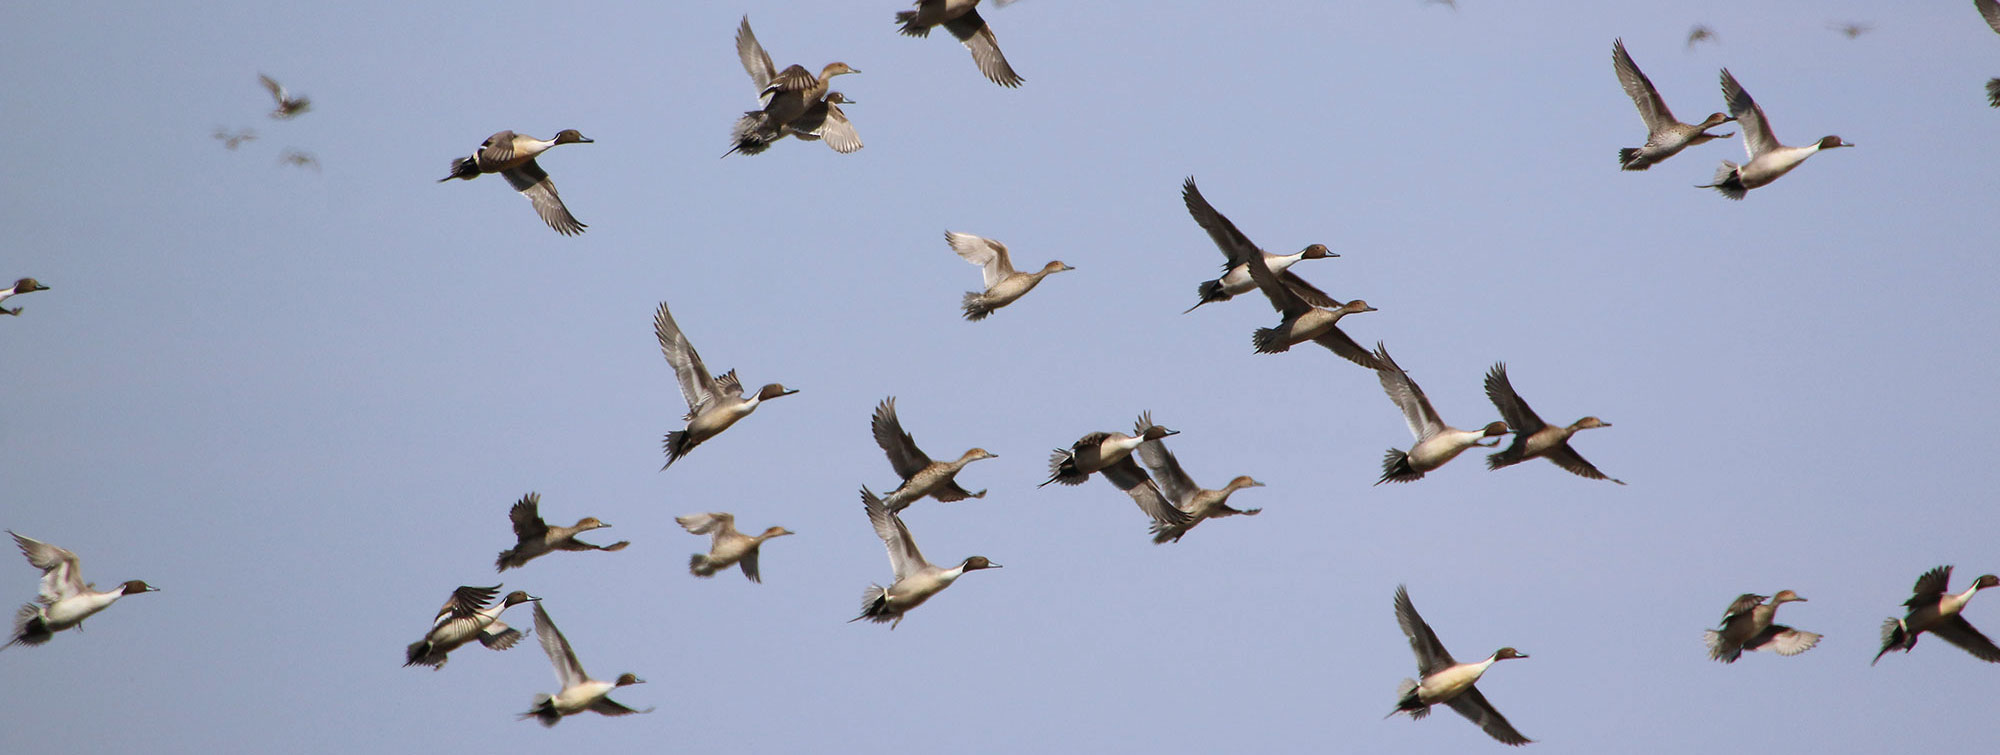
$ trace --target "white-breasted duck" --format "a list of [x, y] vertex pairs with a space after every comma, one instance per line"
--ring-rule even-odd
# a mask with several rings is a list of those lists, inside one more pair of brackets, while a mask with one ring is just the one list
[[[1498, 445], [1497, 437], [1511, 432], [1505, 422], [1495, 421], [1475, 431], [1460, 430], [1443, 423], [1423, 391], [1389, 355], [1379, 341], [1374, 355], [1381, 365], [1377, 367], [1378, 379], [1385, 392], [1400, 410], [1417, 442], [1407, 451], [1390, 449], [1385, 456], [1382, 476], [1375, 484], [1386, 482], [1412, 482], [1450, 461], [1472, 446], [1492, 447]], [[1488, 438], [1495, 438], [1492, 443], [1481, 442]]]
[[1294, 293], [1313, 306], [1335, 308], [1344, 304], [1292, 273], [1288, 268], [1302, 260], [1340, 257], [1322, 244], [1313, 243], [1294, 255], [1275, 255], [1264, 251], [1252, 242], [1227, 218], [1209, 204], [1196, 187], [1194, 178], [1190, 176], [1183, 183], [1183, 201], [1190, 215], [1208, 234], [1215, 245], [1225, 257], [1222, 277], [1198, 284], [1198, 302], [1183, 313], [1190, 312], [1206, 303], [1228, 301], [1234, 297], [1258, 289], [1246, 261], [1254, 255], [1261, 257], [1273, 273]]
[[[49, 290], [49, 288], [33, 278], [23, 278], [18, 280], [10, 287], [0, 291], [0, 303], [9, 298], [19, 295], [39, 291]], [[10, 309], [0, 306], [0, 314], [19, 316], [22, 310], [21, 306]]]
[[1524, 745], [1533, 741], [1520, 734], [1474, 685], [1491, 665], [1501, 660], [1529, 658], [1512, 647], [1503, 647], [1482, 661], [1471, 663], [1458, 663], [1444, 647], [1434, 632], [1416, 611], [1404, 586], [1399, 585], [1395, 598], [1395, 610], [1399, 625], [1408, 638], [1419, 667], [1420, 680], [1404, 679], [1399, 686], [1397, 706], [1389, 715], [1406, 712], [1414, 719], [1424, 718], [1432, 705], [1443, 703], [1474, 723], [1496, 740], [1512, 746]]
[[[1238, 510], [1227, 505], [1227, 500], [1234, 491], [1265, 484], [1247, 475], [1235, 477], [1220, 490], [1203, 489], [1195, 483], [1182, 467], [1173, 453], [1165, 447], [1163, 441], [1156, 439], [1140, 443], [1136, 452], [1158, 489], [1173, 506], [1189, 516], [1185, 524], [1155, 523], [1152, 531], [1154, 544], [1176, 542], [1190, 530], [1204, 520], [1239, 515], [1254, 516], [1261, 512], [1260, 508]], [[1151, 424], [1149, 415], [1140, 417], [1140, 425], [1134, 428], [1143, 437], [1145, 426]]]
[[1744, 651], [1770, 650], [1784, 656], [1797, 655], [1813, 648], [1823, 636], [1774, 623], [1775, 612], [1780, 605], [1789, 602], [1807, 602], [1805, 598], [1788, 589], [1769, 597], [1752, 594], [1742, 594], [1730, 605], [1721, 621], [1719, 630], [1705, 630], [1703, 636], [1712, 660], [1733, 664]]
[[568, 527], [548, 525], [539, 514], [539, 493], [531, 492], [512, 505], [509, 515], [518, 543], [512, 548], [499, 553], [496, 563], [496, 571], [517, 568], [538, 557], [556, 551], [618, 551], [628, 546], [630, 541], [620, 541], [609, 545], [601, 546], [579, 540], [576, 536], [584, 532], [612, 526], [594, 517], [585, 517]]
[[1572, 474], [1592, 480], [1608, 480], [1621, 485], [1626, 483], [1605, 475], [1571, 448], [1568, 442], [1571, 436], [1582, 430], [1613, 426], [1594, 416], [1586, 416], [1567, 426], [1552, 426], [1544, 422], [1512, 388], [1504, 363], [1496, 363], [1485, 379], [1485, 392], [1515, 436], [1508, 448], [1487, 456], [1487, 468], [1498, 469], [1536, 458], [1544, 458]]
[[817, 76], [796, 63], [780, 71], [755, 37], [745, 15], [741, 21], [735, 39], [740, 59], [758, 92], [761, 109], [745, 112], [732, 127], [732, 148], [722, 156], [740, 152], [748, 156], [758, 154], [769, 148], [770, 144], [786, 135], [788, 126], [828, 97], [830, 80], [833, 76], [861, 72], [842, 62], [828, 63]]
[[2000, 576], [1982, 575], [1965, 592], [1954, 594], [1946, 592], [1953, 566], [1938, 566], [1924, 574], [1913, 585], [1913, 596], [1903, 603], [1909, 609], [1903, 619], [1888, 618], [1882, 626], [1882, 647], [1871, 665], [1892, 649], [1908, 652], [1914, 648], [1920, 635], [1927, 631], [1986, 662], [2000, 663], [2000, 648], [1965, 619], [1961, 612], [1969, 601], [1979, 590], [2000, 586]]
[[1649, 133], [1646, 143], [1640, 148], [1624, 148], [1619, 150], [1619, 162], [1623, 170], [1642, 171], [1673, 156], [1686, 147], [1701, 144], [1711, 140], [1733, 137], [1734, 133], [1710, 134], [1707, 130], [1737, 119], [1721, 112], [1711, 113], [1701, 124], [1686, 124], [1676, 119], [1649, 79], [1636, 65], [1625, 49], [1621, 39], [1616, 39], [1613, 51], [1614, 70], [1624, 90], [1634, 102]]
[[962, 300], [963, 316], [970, 321], [982, 320], [996, 310], [1016, 301], [1034, 288], [1048, 275], [1075, 269], [1059, 261], [1051, 261], [1039, 270], [1031, 273], [1019, 272], [1012, 266], [1009, 251], [1005, 245], [992, 239], [947, 230], [945, 234], [948, 244], [956, 254], [982, 269], [984, 291], [965, 293]]
[[140, 580], [130, 580], [108, 591], [97, 591], [93, 584], [82, 581], [78, 556], [65, 549], [9, 531], [27, 561], [42, 572], [36, 602], [23, 605], [16, 613], [10, 640], [0, 650], [18, 644], [31, 646], [46, 643], [57, 632], [80, 626], [84, 620], [108, 607], [122, 597], [159, 590]]
[[521, 603], [540, 600], [523, 591], [513, 591], [498, 601], [494, 600], [502, 586], [497, 585], [490, 587], [462, 586], [456, 589], [434, 618], [433, 626], [422, 639], [408, 646], [405, 666], [423, 665], [442, 670], [450, 652], [476, 639], [486, 647], [497, 651], [511, 648], [522, 636], [520, 632], [501, 622], [498, 617], [508, 608]]
[[901, 25], [900, 33], [906, 36], [927, 37], [931, 28], [941, 24], [969, 50], [980, 72], [995, 84], [1011, 88], [1019, 87], [1025, 81], [1011, 67], [1000, 50], [993, 32], [977, 10], [978, 0], [918, 0], [915, 11], [899, 11], [893, 19]]
[[558, 144], [595, 143], [573, 128], [557, 132], [553, 139], [543, 140], [510, 131], [501, 131], [490, 136], [472, 156], [454, 159], [449, 174], [438, 182], [446, 182], [453, 179], [471, 180], [483, 174], [500, 173], [511, 187], [529, 200], [540, 218], [552, 229], [565, 236], [580, 234], [588, 227], [571, 216], [548, 175], [536, 162], [537, 157]]
[[696, 535], [712, 535], [710, 552], [692, 554], [689, 566], [690, 573], [698, 577], [707, 578], [733, 565], [738, 566], [746, 578], [755, 583], [761, 583], [759, 568], [760, 546], [769, 539], [795, 533], [781, 526], [772, 526], [755, 536], [746, 535], [736, 530], [734, 514], [723, 512], [710, 512], [676, 517], [675, 521], [690, 533]]
[[1156, 533], [1168, 530], [1184, 530], [1192, 525], [1193, 517], [1170, 501], [1158, 485], [1131, 456], [1144, 442], [1153, 441], [1179, 433], [1153, 423], [1148, 410], [1138, 417], [1134, 435], [1106, 432], [1093, 432], [1082, 437], [1067, 450], [1057, 449], [1050, 458], [1051, 478], [1040, 485], [1058, 482], [1067, 485], [1080, 485], [1093, 473], [1099, 473], [1116, 488], [1126, 493], [1151, 521], [1150, 530]]
[[864, 594], [862, 613], [848, 622], [866, 619], [876, 623], [890, 623], [893, 631], [907, 613], [949, 586], [965, 572], [1002, 567], [983, 556], [970, 556], [954, 567], [948, 569], [935, 566], [924, 559], [906, 525], [874, 494], [864, 486], [861, 490], [862, 501], [875, 533], [884, 542], [895, 578], [888, 588], [873, 583]]
[[700, 357], [672, 317], [667, 304], [663, 300], [656, 311], [655, 325], [656, 335], [665, 358], [673, 368], [683, 397], [689, 408], [684, 429], [668, 433], [662, 444], [667, 458], [663, 471], [698, 445], [715, 436], [755, 410], [762, 402], [799, 392], [775, 383], [765, 385], [752, 397], [744, 399], [742, 387], [733, 369], [720, 376], [710, 375]]
[[916, 445], [912, 435], [903, 429], [896, 411], [895, 397], [891, 396], [882, 401], [875, 410], [871, 422], [872, 435], [903, 482], [885, 497], [884, 503], [893, 512], [899, 512], [917, 500], [929, 496], [941, 502], [951, 502], [984, 497], [987, 491], [969, 492], [955, 482], [955, 475], [967, 465], [975, 461], [998, 457], [982, 448], [969, 449], [957, 459], [948, 461], [934, 461]]
[[554, 624], [541, 603], [537, 601], [533, 610], [536, 630], [540, 644], [554, 667], [561, 688], [556, 695], [540, 694], [535, 696], [531, 710], [519, 715], [519, 719], [536, 718], [545, 727], [553, 727], [564, 717], [588, 710], [607, 716], [619, 716], [636, 713], [650, 713], [653, 709], [635, 710], [609, 698], [609, 694], [617, 688], [645, 682], [633, 673], [623, 673], [613, 681], [593, 680], [584, 670], [566, 638]]
[[1723, 68], [1720, 75], [1722, 90], [1731, 114], [1738, 120], [1749, 160], [1741, 165], [1724, 159], [1709, 185], [1698, 185], [1697, 188], [1713, 188], [1732, 200], [1740, 200], [1751, 190], [1771, 183], [1792, 170], [1811, 156], [1823, 150], [1856, 146], [1830, 134], [1808, 146], [1790, 147], [1778, 142], [1761, 108], [1740, 85], [1727, 68]]
[[283, 120], [290, 119], [308, 111], [311, 105], [309, 97], [293, 95], [281, 84], [267, 75], [259, 74], [260, 81], [274, 99], [277, 107], [269, 114], [271, 118]]

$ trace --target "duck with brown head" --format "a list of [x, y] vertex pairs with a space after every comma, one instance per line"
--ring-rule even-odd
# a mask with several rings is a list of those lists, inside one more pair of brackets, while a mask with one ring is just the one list
[[531, 491], [510, 507], [510, 520], [518, 541], [513, 548], [500, 552], [496, 562], [496, 571], [521, 567], [531, 560], [554, 551], [618, 551], [629, 545], [629, 541], [620, 541], [604, 547], [578, 540], [577, 535], [595, 529], [607, 528], [611, 526], [594, 517], [585, 517], [568, 527], [548, 525], [539, 514], [539, 494]]
[[982, 267], [984, 291], [965, 293], [962, 299], [963, 316], [969, 321], [978, 321], [1024, 296], [1049, 275], [1075, 269], [1060, 261], [1052, 261], [1033, 273], [1015, 271], [1007, 247], [1002, 242], [969, 234], [946, 230], [945, 234], [948, 244], [954, 252], [969, 263]]
[[1490, 401], [1495, 405], [1515, 435], [1513, 442], [1505, 450], [1487, 456], [1488, 469], [1498, 469], [1536, 458], [1545, 458], [1566, 471], [1587, 479], [1608, 480], [1624, 486], [1622, 481], [1608, 477], [1569, 446], [1569, 439], [1578, 431], [1613, 426], [1594, 416], [1586, 416], [1567, 426], [1552, 426], [1544, 422], [1512, 388], [1504, 363], [1496, 363], [1486, 376], [1485, 389]]
[[842, 61], [826, 64], [817, 77], [802, 66], [795, 64], [779, 71], [752, 32], [746, 16], [740, 22], [736, 40], [739, 57], [758, 92], [762, 109], [745, 112], [732, 127], [732, 147], [723, 157], [740, 152], [746, 155], [758, 154], [769, 148], [770, 144], [786, 135], [788, 126], [820, 104], [827, 97], [831, 78], [838, 75], [861, 73]]
[[755, 583], [760, 583], [759, 562], [760, 547], [766, 540], [796, 533], [779, 526], [771, 526], [757, 536], [746, 535], [736, 530], [734, 515], [724, 512], [713, 512], [677, 517], [675, 521], [692, 535], [711, 534], [711, 548], [708, 554], [694, 553], [690, 560], [689, 572], [698, 577], [707, 578], [733, 565], [738, 566], [746, 578]]
[[1499, 445], [1497, 438], [1510, 432], [1507, 422], [1495, 421], [1476, 431], [1459, 430], [1443, 423], [1423, 391], [1389, 355], [1385, 346], [1378, 342], [1374, 355], [1381, 365], [1377, 369], [1378, 379], [1387, 394], [1400, 410], [1417, 442], [1407, 451], [1391, 449], [1385, 454], [1382, 477], [1376, 482], [1412, 482], [1450, 461], [1472, 446], [1491, 447]]
[[1827, 136], [1808, 146], [1790, 147], [1778, 142], [1761, 108], [1726, 68], [1721, 71], [1721, 86], [1732, 116], [1736, 117], [1741, 125], [1748, 161], [1741, 165], [1724, 159], [1709, 185], [1698, 185], [1697, 188], [1713, 188], [1732, 200], [1741, 200], [1751, 190], [1771, 183], [1792, 170], [1816, 153], [1830, 149], [1855, 146], [1836, 136]]
[[687, 422], [685, 429], [669, 432], [663, 442], [663, 449], [667, 458], [663, 471], [698, 445], [719, 434], [753, 411], [763, 402], [799, 392], [775, 383], [765, 385], [751, 398], [745, 399], [734, 369], [720, 376], [710, 375], [700, 357], [672, 317], [666, 302], [661, 302], [656, 312], [655, 323], [656, 336], [665, 358], [673, 368], [683, 397], [689, 409], [684, 418]]
[[[18, 279], [11, 287], [0, 291], [0, 302], [14, 296], [39, 291], [49, 290], [49, 288], [33, 278]], [[18, 307], [11, 309], [0, 307], [0, 314], [19, 316], [23, 308]]]
[[502, 586], [497, 585], [490, 587], [460, 586], [437, 613], [432, 627], [423, 638], [407, 647], [405, 666], [422, 665], [440, 669], [447, 663], [450, 652], [476, 639], [488, 649], [504, 650], [512, 647], [522, 636], [520, 631], [511, 628], [498, 619], [509, 606], [540, 600], [522, 591], [513, 591], [497, 602], [493, 600]]
[[1198, 284], [1198, 303], [1182, 313], [1190, 312], [1206, 303], [1226, 301], [1259, 288], [1247, 263], [1253, 257], [1261, 258], [1274, 276], [1295, 296], [1313, 307], [1336, 308], [1343, 304], [1290, 271], [1291, 266], [1302, 260], [1340, 257], [1322, 244], [1315, 243], [1292, 255], [1276, 255], [1263, 251], [1203, 197], [1192, 176], [1183, 183], [1183, 202], [1188, 212], [1224, 256], [1222, 277]]
[[159, 590], [140, 580], [130, 580], [109, 591], [99, 591], [82, 580], [78, 557], [68, 550], [8, 531], [29, 563], [43, 572], [37, 602], [27, 604], [17, 611], [11, 638], [0, 650], [15, 644], [39, 645], [48, 641], [57, 632], [80, 626], [85, 619], [105, 609], [122, 597]]
[[519, 715], [518, 719], [535, 718], [545, 727], [553, 727], [565, 716], [590, 711], [607, 716], [620, 716], [637, 713], [649, 713], [654, 709], [636, 710], [610, 699], [608, 695], [617, 688], [644, 683], [642, 679], [628, 672], [609, 682], [592, 679], [582, 667], [568, 641], [552, 621], [541, 603], [537, 602], [534, 608], [535, 629], [540, 643], [555, 669], [561, 688], [557, 694], [536, 694], [530, 711]]
[[500, 173], [518, 193], [529, 199], [539, 217], [554, 230], [565, 236], [579, 234], [587, 227], [570, 214], [548, 175], [536, 162], [536, 158], [554, 146], [575, 143], [594, 143], [574, 129], [565, 129], [548, 141], [509, 131], [492, 134], [472, 156], [454, 159], [448, 175], [439, 182], [455, 179], [470, 180], [487, 173]]
[[924, 559], [907, 527], [896, 513], [889, 510], [882, 500], [864, 486], [861, 491], [864, 507], [876, 534], [885, 543], [895, 579], [887, 588], [872, 583], [864, 595], [862, 612], [848, 623], [865, 619], [877, 623], [890, 623], [893, 631], [906, 614], [949, 586], [966, 572], [1002, 567], [983, 556], [970, 556], [954, 567], [947, 569], [936, 566]]
[[1912, 651], [1921, 633], [1928, 632], [1964, 650], [1982, 661], [2000, 664], [2000, 648], [1961, 615], [1967, 604], [1978, 591], [2000, 586], [2000, 576], [1989, 574], [1980, 576], [1968, 589], [1956, 594], [1946, 592], [1953, 566], [1935, 567], [1920, 577], [1913, 587], [1913, 595], [1903, 604], [1909, 609], [1903, 619], [1887, 619], [1882, 626], [1882, 646], [1871, 665], [1891, 650]]
[[891, 396], [882, 401], [875, 410], [871, 423], [871, 434], [887, 456], [894, 470], [903, 482], [886, 496], [885, 503], [891, 511], [898, 512], [927, 495], [941, 502], [952, 502], [985, 497], [986, 491], [970, 492], [959, 486], [954, 476], [971, 462], [998, 457], [982, 448], [971, 448], [954, 461], [934, 461], [917, 446], [912, 435], [903, 429], [896, 411], [895, 397]]

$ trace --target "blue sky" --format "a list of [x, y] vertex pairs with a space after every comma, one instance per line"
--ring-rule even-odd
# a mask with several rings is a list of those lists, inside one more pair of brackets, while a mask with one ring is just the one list
[[[0, 324], [8, 385], [0, 418], [0, 526], [74, 550], [99, 586], [137, 577], [158, 585], [45, 646], [0, 653], [10, 739], [98, 752], [158, 749], [325, 752], [557, 746], [816, 752], [898, 747], [911, 752], [1456, 752], [1500, 746], [1456, 716], [1381, 721], [1414, 663], [1390, 609], [1398, 583], [1461, 659], [1511, 644], [1534, 657], [1501, 665], [1479, 687], [1543, 753], [1890, 749], [1932, 726], [1969, 751], [1991, 749], [1992, 668], [1933, 638], [1870, 669], [1878, 629], [1926, 568], [1957, 563], [1956, 587], [2000, 567], [1992, 544], [1997, 308], [1987, 79], [2000, 74], [2000, 41], [1967, 3], [1459, 3], [1072, 3], [1031, 0], [983, 10], [1025, 86], [994, 87], [950, 39], [898, 37], [889, 4], [762, 2], [615, 7], [526, 4], [156, 7], [15, 4], [0, 13], [0, 121], [12, 136], [0, 277], [35, 276], [53, 289], [8, 302], [27, 311]], [[1544, 419], [1606, 418], [1575, 447], [1626, 487], [1577, 479], [1541, 461], [1492, 473], [1470, 454], [1413, 485], [1373, 487], [1383, 450], [1412, 440], [1372, 374], [1314, 348], [1257, 356], [1248, 335], [1277, 316], [1255, 297], [1181, 314], [1221, 258], [1181, 206], [1179, 183], [1192, 174], [1212, 203], [1269, 251], [1324, 243], [1344, 256], [1298, 266], [1321, 289], [1380, 308], [1342, 324], [1360, 342], [1385, 341], [1452, 424], [1496, 419], [1479, 381], [1495, 360]], [[533, 489], [551, 521], [600, 516], [624, 552], [550, 555], [503, 580], [544, 600], [592, 674], [646, 677], [615, 697], [652, 715], [538, 726], [512, 719], [555, 679], [533, 642], [502, 653], [467, 647], [440, 673], [399, 664], [454, 586], [493, 583], [492, 555], [511, 544], [506, 507]], [[1007, 568], [968, 576], [894, 630], [846, 621], [889, 567], [855, 492], [894, 486], [867, 417], [890, 394], [922, 448], [941, 458], [978, 445], [999, 454], [961, 476], [983, 501], [916, 504], [905, 519], [933, 561], [984, 554]], [[1727, 65], [1792, 145], [1834, 133], [1860, 146], [1822, 155], [1740, 203], [1697, 188], [1741, 141], [1700, 145], [1643, 174], [1616, 171], [1614, 154], [1644, 137], [1608, 61], [1617, 36], [1684, 120], [1722, 108], [1716, 72]], [[1247, 473], [1269, 484], [1233, 499], [1264, 514], [1204, 524], [1175, 546], [1152, 546], [1136, 507], [1106, 483], [1038, 489], [1049, 450], [1094, 430], [1124, 430], [1142, 409], [1181, 433], [1168, 444], [1201, 484]], [[787, 139], [762, 156], [721, 159], [732, 120], [756, 102], [730, 41], [743, 13], [779, 65], [846, 61], [864, 73], [836, 80], [866, 148], [850, 156]], [[685, 410], [650, 328], [663, 299], [712, 369], [798, 388], [661, 473], [659, 440]], [[494, 130], [550, 135], [570, 127], [595, 139], [541, 160], [588, 233], [558, 237], [498, 178], [434, 183]], [[1709, 662], [1699, 639], [1737, 593], [1787, 588], [1810, 598], [1779, 617], [1827, 638], [1807, 655]], [[1057, 258], [1075, 267], [984, 322], [960, 320], [957, 301], [980, 277], [943, 244], [945, 228], [1001, 239], [1024, 268]], [[763, 552], [763, 584], [687, 576], [686, 555], [707, 546], [671, 520], [701, 510], [796, 530]], [[260, 71], [314, 99], [306, 116], [272, 122]], [[0, 598], [32, 599], [36, 574], [19, 559], [0, 567]], [[261, 138], [229, 152], [209, 136], [216, 127], [254, 127]], [[278, 164], [284, 148], [314, 152], [319, 173]], [[1968, 609], [1974, 625], [2000, 632], [1991, 596]], [[1687, 50], [1697, 22], [1720, 40]], [[1872, 22], [1852, 41], [1827, 25]]]

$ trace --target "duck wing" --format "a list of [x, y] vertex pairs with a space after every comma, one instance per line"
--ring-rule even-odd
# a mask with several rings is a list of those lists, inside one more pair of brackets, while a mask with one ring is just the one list
[[905, 524], [871, 491], [862, 487], [862, 498], [865, 508], [876, 533], [885, 544], [895, 577], [899, 581], [930, 566], [921, 554]]
[[434, 629], [451, 621], [473, 617], [480, 613], [497, 595], [501, 585], [496, 585], [491, 587], [462, 586], [456, 589], [437, 614], [432, 625]]
[[538, 216], [553, 229], [565, 236], [580, 234], [587, 226], [574, 218], [567, 209], [548, 175], [535, 160], [531, 159], [516, 167], [501, 172], [512, 187], [530, 200]]
[[39, 585], [39, 601], [51, 605], [65, 598], [85, 592], [88, 588], [81, 577], [78, 558], [74, 553], [60, 547], [19, 535], [9, 531], [16, 541], [18, 547], [31, 565], [44, 572]]
[[527, 494], [512, 506], [509, 514], [514, 532], [520, 542], [539, 541], [545, 537], [549, 528], [538, 512], [539, 494], [532, 492]]
[[562, 688], [567, 689], [589, 681], [589, 677], [580, 664], [569, 643], [552, 621], [539, 600], [533, 608], [535, 630], [541, 645], [553, 666]]
[[1636, 105], [1640, 115], [1650, 133], [1654, 133], [1678, 123], [1650, 80], [1636, 65], [1625, 49], [1621, 38], [1614, 42], [1613, 60], [1616, 73], [1624, 90]]
[[1157, 525], [1171, 527], [1186, 527], [1192, 519], [1187, 513], [1171, 504], [1161, 490], [1132, 457], [1128, 456], [1101, 470], [1104, 477], [1116, 487], [1128, 494], [1145, 514]]
[[943, 26], [970, 51], [981, 73], [995, 83], [1005, 87], [1018, 87], [1024, 81], [1011, 67], [1005, 59], [989, 26], [974, 7], [957, 18], [943, 22]]
[[1183, 191], [1184, 204], [1191, 216], [1209, 235], [1213, 242], [1225, 257], [1223, 268], [1225, 273], [1236, 264], [1245, 263], [1253, 256], [1261, 257], [1264, 252], [1252, 242], [1229, 220], [1210, 205], [1199, 191], [1192, 176], [1184, 180]]
[[1417, 612], [1403, 585], [1399, 585], [1395, 597], [1395, 610], [1400, 627], [1409, 639], [1414, 654], [1418, 663], [1420, 676], [1425, 677], [1458, 664], [1438, 639], [1434, 632]]
[[878, 405], [872, 418], [871, 429], [874, 439], [887, 456], [895, 472], [906, 481], [911, 478], [934, 462], [915, 443], [912, 435], [903, 429], [896, 411], [894, 397], [888, 397]]
[[1761, 108], [1725, 67], [1721, 73], [1721, 87], [1731, 115], [1736, 118], [1743, 132], [1747, 155], [1754, 160], [1757, 156], [1782, 147], [1775, 137]]
[[1905, 601], [1904, 606], [1912, 608], [1925, 604], [1934, 604], [1945, 594], [1953, 567], [1947, 565], [1936, 567], [1920, 576], [1913, 585], [1913, 597]]
[[1384, 345], [1379, 342], [1373, 356], [1377, 362], [1378, 379], [1386, 394], [1402, 412], [1411, 431], [1418, 441], [1422, 441], [1446, 429], [1423, 391], [1389, 355]]
[[2000, 663], [2000, 648], [1973, 626], [1961, 615], [1955, 615], [1930, 629], [1933, 634], [1962, 649], [1983, 661]]
[[982, 268], [984, 287], [989, 290], [1002, 280], [1015, 274], [1007, 247], [999, 242], [970, 234], [947, 231], [946, 238], [953, 251], [967, 261]]
[[1449, 707], [1477, 725], [1490, 736], [1502, 743], [1512, 746], [1524, 745], [1533, 742], [1515, 730], [1503, 715], [1498, 712], [1474, 685], [1446, 703]]
[[680, 329], [670, 313], [667, 303], [662, 301], [656, 313], [655, 324], [656, 335], [665, 358], [673, 368], [683, 396], [689, 408], [689, 418], [698, 414], [703, 407], [711, 403], [721, 391], [717, 389], [716, 380], [706, 369], [699, 355]]
[[760, 93], [760, 100], [765, 98], [761, 96], [778, 73], [771, 58], [755, 37], [745, 14], [740, 24], [736, 36], [736, 45], [742, 64], [752, 80], [754, 88]]

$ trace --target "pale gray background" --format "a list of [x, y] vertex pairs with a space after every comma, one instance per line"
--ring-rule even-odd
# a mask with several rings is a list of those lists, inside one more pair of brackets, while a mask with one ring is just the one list
[[[1894, 751], [1928, 728], [1969, 752], [1993, 750], [1997, 669], [1933, 638], [1870, 669], [1878, 627], [1931, 565], [1958, 563], [1954, 588], [2000, 567], [1995, 514], [1995, 129], [1982, 84], [2000, 71], [2000, 41], [1966, 2], [1417, 3], [1024, 2], [985, 12], [1026, 87], [993, 87], [950, 38], [902, 39], [889, 19], [899, 2], [344, 4], [328, 6], [13, 3], [0, 10], [0, 125], [9, 136], [0, 276], [35, 275], [51, 286], [1, 324], [0, 525], [75, 550], [98, 585], [139, 577], [161, 586], [40, 647], [0, 654], [8, 742], [69, 751], [442, 752], [529, 748], [641, 752], [1467, 752], [1501, 747], [1448, 711], [1424, 722], [1381, 719], [1414, 664], [1390, 609], [1399, 582], [1461, 659], [1513, 644], [1534, 658], [1500, 666], [1479, 686], [1544, 753]], [[1479, 380], [1496, 359], [1548, 421], [1598, 414], [1617, 425], [1579, 438], [1579, 451], [1630, 487], [1578, 479], [1542, 462], [1491, 473], [1471, 454], [1414, 485], [1373, 487], [1383, 449], [1412, 442], [1373, 375], [1311, 346], [1281, 357], [1250, 354], [1248, 334], [1277, 317], [1254, 297], [1181, 315], [1220, 258], [1178, 197], [1183, 177], [1273, 252], [1322, 241], [1345, 256], [1298, 268], [1322, 288], [1381, 308], [1344, 324], [1362, 342], [1387, 341], [1451, 423], [1492, 420]], [[541, 597], [595, 675], [634, 671], [652, 682], [615, 695], [651, 716], [571, 719], [552, 731], [511, 718], [555, 680], [533, 641], [501, 654], [469, 646], [441, 673], [399, 664], [455, 585], [492, 584], [510, 502], [532, 489], [551, 520], [604, 517], [624, 553], [553, 555], [503, 579]], [[889, 568], [854, 493], [894, 479], [867, 432], [869, 410], [892, 393], [922, 447], [941, 458], [978, 444], [1002, 455], [962, 475], [986, 500], [916, 506], [907, 521], [934, 560], [985, 554], [1008, 568], [971, 575], [897, 629], [844, 622]], [[1685, 120], [1722, 108], [1716, 71], [1729, 65], [1790, 144], [1836, 133], [1861, 146], [1824, 155], [1739, 204], [1697, 188], [1741, 141], [1702, 145], [1646, 173], [1620, 173], [1613, 156], [1644, 133], [1608, 62], [1618, 35]], [[1038, 490], [1048, 450], [1091, 430], [1123, 430], [1142, 409], [1183, 433], [1170, 443], [1200, 483], [1248, 473], [1270, 484], [1236, 498], [1264, 515], [1205, 524], [1176, 546], [1154, 547], [1134, 506], [1105, 483]], [[762, 156], [720, 160], [731, 120], [755, 102], [730, 40], [744, 12], [779, 65], [845, 60], [866, 73], [837, 80], [867, 148], [851, 156], [788, 140]], [[685, 410], [649, 323], [664, 298], [712, 368], [799, 388], [661, 474], [659, 440]], [[558, 237], [498, 177], [437, 185], [449, 162], [501, 128], [545, 137], [566, 127], [597, 139], [542, 160], [588, 234]], [[1801, 591], [1780, 619], [1827, 636], [1808, 655], [1709, 662], [1698, 638], [1737, 593]], [[979, 279], [941, 240], [946, 228], [1001, 238], [1027, 267], [1055, 257], [1076, 266], [984, 323], [960, 320], [957, 299]], [[765, 549], [762, 585], [688, 577], [686, 554], [707, 547], [671, 517], [711, 509], [798, 531]], [[269, 121], [259, 71], [314, 99], [295, 122]], [[30, 600], [37, 575], [11, 552], [0, 557], [0, 599]], [[208, 136], [215, 126], [254, 126], [263, 137], [232, 153]], [[1999, 595], [1972, 603], [1972, 622], [2000, 632]], [[278, 165], [287, 146], [317, 153], [323, 173]], [[1685, 49], [1692, 24], [1712, 24], [1718, 43]], [[1827, 27], [1848, 20], [1876, 25], [1853, 41]]]

